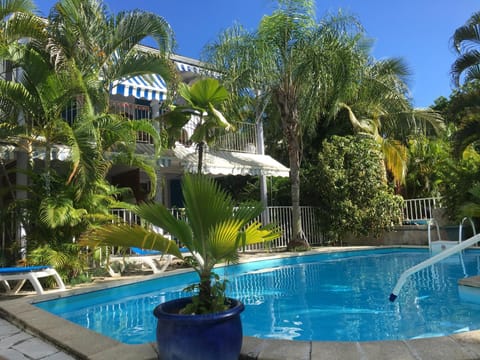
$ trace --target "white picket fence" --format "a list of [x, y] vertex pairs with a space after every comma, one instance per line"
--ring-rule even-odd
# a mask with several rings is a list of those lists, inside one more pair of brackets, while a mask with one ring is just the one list
[[[266, 208], [265, 212], [257, 220], [265, 224], [273, 223], [279, 226], [283, 232], [281, 237], [267, 244], [260, 244], [249, 246], [246, 250], [257, 250], [285, 248], [292, 237], [292, 206], [271, 206]], [[441, 198], [420, 198], [416, 199], [408, 199], [404, 201], [403, 216], [403, 222], [406, 223], [417, 220], [427, 220], [432, 218], [434, 209], [441, 207]], [[323, 245], [323, 235], [319, 223], [318, 209], [310, 206], [301, 206], [302, 229], [306, 237], [311, 245]], [[116, 209], [111, 212], [118, 216], [122, 222], [130, 224], [141, 224], [140, 220], [136, 215], [129, 211], [124, 209]], [[182, 216], [182, 209], [171, 209], [171, 212], [178, 217]]]
[[[267, 208], [259, 219], [263, 224], [274, 223], [282, 228], [282, 236], [266, 245], [249, 246], [248, 250], [263, 250], [265, 247], [274, 249], [281, 248], [285, 248], [292, 235], [291, 223], [292, 219], [292, 208], [289, 206], [273, 206]], [[404, 201], [403, 216], [403, 223], [406, 224], [412, 221], [419, 220], [427, 220], [432, 218], [434, 209], [440, 208], [442, 205], [440, 197], [433, 198], [428, 198], [408, 199]], [[323, 235], [319, 223], [318, 209], [310, 206], [301, 206], [302, 226], [305, 236], [311, 245], [323, 245]], [[15, 221], [4, 221], [0, 230], [1, 241], [0, 244], [0, 249], [3, 253], [8, 246], [7, 239], [15, 239]], [[116, 209], [111, 212], [122, 220], [120, 221], [130, 224], [140, 224], [141, 220], [133, 213], [125, 209]], [[181, 216], [182, 209], [172, 209], [171, 211], [177, 216]]]
[[[267, 207], [265, 211], [257, 220], [265, 224], [273, 223], [279, 226], [282, 231], [282, 236], [266, 244], [259, 244], [250, 246], [245, 250], [258, 250], [282, 248], [286, 247], [289, 240], [292, 236], [292, 231], [291, 227], [292, 219], [292, 206], [273, 206]], [[301, 206], [302, 227], [305, 235], [311, 245], [321, 245], [323, 237], [318, 222], [317, 208], [308, 206]], [[127, 209], [113, 209], [112, 213], [120, 218], [121, 221], [128, 224], [141, 224], [141, 219], [136, 215]], [[171, 209], [172, 214], [178, 217], [182, 216], [182, 209]]]
[[403, 218], [404, 222], [419, 220], [427, 220], [433, 218], [433, 210], [442, 207], [441, 198], [439, 197], [429, 197], [431, 198], [426, 198], [408, 199], [404, 200], [404, 205]]

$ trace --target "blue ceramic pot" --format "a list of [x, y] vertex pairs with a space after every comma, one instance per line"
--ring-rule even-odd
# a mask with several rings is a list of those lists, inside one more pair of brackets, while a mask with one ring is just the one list
[[219, 313], [200, 315], [190, 315], [178, 314], [178, 311], [191, 302], [191, 298], [183, 298], [159, 304], [154, 310], [154, 314], [157, 318], [157, 325], [156, 336], [159, 355], [160, 360], [212, 360], [216, 359], [229, 360], [238, 360], [241, 350], [243, 335], [240, 314], [244, 310], [244, 306], [241, 302], [234, 299], [229, 299], [232, 305], [228, 310]]

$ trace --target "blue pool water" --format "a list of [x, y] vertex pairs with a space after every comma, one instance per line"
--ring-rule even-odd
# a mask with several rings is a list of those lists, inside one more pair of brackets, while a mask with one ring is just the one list
[[[381, 249], [321, 254], [252, 262], [219, 269], [216, 273], [229, 276], [229, 296], [239, 299], [247, 306], [242, 316], [244, 335], [265, 338], [327, 341], [353, 341], [392, 340], [439, 336], [472, 330], [480, 329], [480, 305], [464, 302], [459, 299], [457, 281], [462, 277], [480, 274], [480, 251], [470, 249], [462, 255], [455, 255], [410, 277], [394, 303], [387, 300], [402, 271], [430, 257], [428, 250], [398, 249]], [[189, 273], [159, 278], [124, 286], [38, 303], [34, 305], [82, 326], [125, 343], [136, 344], [155, 341], [156, 318], [152, 314], [154, 307], [161, 302], [185, 296], [183, 288], [197, 279], [196, 274]]]

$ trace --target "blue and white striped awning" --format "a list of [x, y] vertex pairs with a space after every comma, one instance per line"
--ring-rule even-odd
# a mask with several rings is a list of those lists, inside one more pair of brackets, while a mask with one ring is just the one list
[[147, 75], [139, 75], [123, 80], [112, 82], [111, 93], [112, 95], [119, 94], [127, 97], [130, 96], [141, 99], [153, 100], [155, 99], [160, 101], [166, 99], [167, 88], [164, 80], [159, 74], [151, 74]]
[[174, 62], [177, 70], [181, 73], [186, 73], [195, 74], [214, 77], [218, 77], [217, 73], [204, 67], [199, 64], [199, 65], [189, 63], [178, 60], [175, 59]]
[[175, 64], [178, 71], [183, 72], [189, 72], [199, 74], [203, 72], [205, 72], [205, 70], [197, 66], [185, 63], [179, 61], [175, 61]]

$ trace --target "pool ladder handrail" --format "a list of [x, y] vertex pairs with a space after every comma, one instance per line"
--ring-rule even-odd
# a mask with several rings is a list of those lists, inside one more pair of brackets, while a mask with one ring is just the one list
[[[409, 276], [448, 257], [465, 249], [480, 242], [480, 234], [476, 234], [475, 227], [472, 220], [470, 218], [474, 235], [470, 238], [464, 241], [461, 240], [463, 222], [468, 218], [463, 218], [460, 224], [459, 233], [459, 243], [456, 245], [439, 253], [428, 259], [404, 271], [400, 276], [393, 290], [388, 299], [392, 302], [397, 298], [400, 291]], [[437, 224], [438, 236], [439, 234], [439, 229], [438, 224], [433, 218], [432, 221]], [[429, 248], [431, 242], [430, 235], [430, 231], [429, 232]], [[430, 222], [428, 226], [430, 230]]]
[[[428, 227], [427, 231], [428, 235], [428, 245], [430, 250], [432, 250], [431, 230], [431, 226], [435, 225], [437, 234], [437, 239], [441, 242], [440, 228], [438, 223], [434, 218], [430, 218], [427, 223]], [[466, 220], [470, 221], [471, 228], [472, 226], [473, 235], [476, 235], [476, 230], [475, 225], [471, 217], [464, 217], [459, 224], [459, 228], [458, 243], [462, 243], [463, 233], [463, 225]]]
[[432, 248], [431, 231], [431, 226], [434, 225], [436, 226], [437, 236], [437, 240], [439, 241], [441, 240], [439, 224], [438, 223], [434, 218], [430, 218], [427, 223], [428, 229], [427, 228], [428, 238], [428, 245], [431, 252]]
[[464, 217], [460, 223], [459, 228], [459, 237], [458, 242], [460, 243], [462, 242], [462, 238], [463, 234], [462, 235], [463, 223], [467, 220], [469, 220], [470, 224], [472, 228], [473, 235], [476, 235], [476, 230], [475, 225], [472, 219], [473, 218], [468, 217]]

